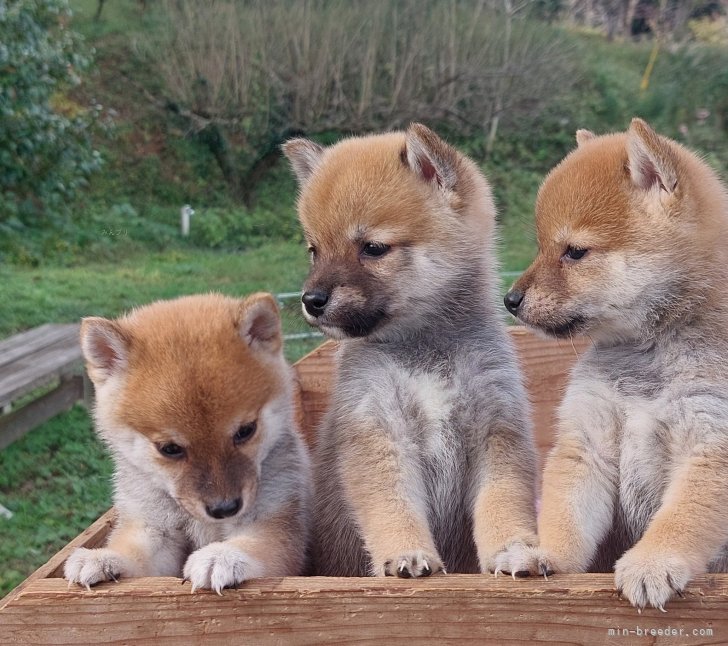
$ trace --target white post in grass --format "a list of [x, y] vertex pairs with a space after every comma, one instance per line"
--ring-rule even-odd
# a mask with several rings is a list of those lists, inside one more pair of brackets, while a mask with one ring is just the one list
[[189, 204], [187, 204], [182, 207], [180, 211], [181, 221], [181, 233], [183, 237], [189, 236], [190, 224], [190, 218], [195, 212]]

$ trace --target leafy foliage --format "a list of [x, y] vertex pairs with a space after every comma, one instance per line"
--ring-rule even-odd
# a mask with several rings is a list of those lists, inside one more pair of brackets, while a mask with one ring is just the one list
[[69, 97], [67, 91], [80, 82], [79, 74], [90, 65], [81, 40], [67, 25], [71, 15], [66, 0], [0, 0], [0, 203], [0, 234], [12, 235], [28, 226], [51, 223], [58, 225], [69, 212], [65, 205], [100, 162], [99, 154], [90, 146], [90, 128], [97, 114], [97, 108], [84, 108]]

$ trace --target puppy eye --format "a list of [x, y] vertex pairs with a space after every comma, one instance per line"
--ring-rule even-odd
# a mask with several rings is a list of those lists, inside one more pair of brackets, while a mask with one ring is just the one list
[[254, 421], [247, 424], [241, 425], [236, 432], [233, 437], [234, 444], [238, 445], [244, 442], [250, 438], [255, 432], [257, 427], [257, 421]]
[[361, 253], [363, 256], [375, 258], [380, 257], [387, 253], [391, 249], [390, 245], [382, 243], [376, 242], [368, 242], [363, 244], [361, 251]]
[[574, 261], [582, 259], [588, 252], [588, 249], [570, 246], [568, 246], [566, 251], [563, 257], [565, 259]]
[[158, 451], [164, 456], [171, 459], [181, 459], [185, 454], [185, 449], [174, 443], [165, 443], [157, 446]]

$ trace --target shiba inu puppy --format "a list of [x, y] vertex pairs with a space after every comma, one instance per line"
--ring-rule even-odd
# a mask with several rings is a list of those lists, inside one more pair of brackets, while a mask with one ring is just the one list
[[493, 246], [495, 209], [489, 185], [475, 165], [425, 127], [417, 124], [402, 132], [346, 139], [327, 149], [300, 138], [283, 146], [301, 185], [299, 213], [313, 264], [302, 295], [305, 318], [330, 336], [341, 340], [337, 378], [330, 405], [317, 439], [314, 565], [317, 574], [425, 576], [443, 569], [453, 572], [510, 570], [506, 548], [514, 544], [531, 546], [535, 540], [534, 483], [535, 455], [526, 400], [514, 352], [495, 304], [496, 273]]
[[560, 338], [586, 333], [595, 343], [578, 361], [561, 407], [557, 440], [545, 467], [538, 550], [523, 551], [519, 569], [541, 572], [615, 571], [617, 588], [638, 608], [649, 605], [662, 609], [673, 593], [678, 594], [695, 574], [728, 570], [728, 300], [728, 194], [713, 171], [703, 161], [677, 143], [655, 133], [644, 121], [634, 118], [628, 132], [597, 137], [586, 131], [577, 132], [578, 147], [544, 180], [535, 205], [539, 255], [506, 296], [506, 307], [527, 325]]
[[241, 300], [213, 294], [156, 302], [117, 320], [87, 318], [82, 321], [81, 342], [88, 372], [96, 387], [96, 430], [110, 449], [115, 463], [114, 503], [119, 518], [104, 549], [76, 549], [64, 566], [68, 581], [85, 586], [120, 577], [184, 575], [193, 588], [221, 590], [255, 577], [300, 574], [304, 566], [308, 530], [310, 469], [307, 452], [293, 422], [292, 375], [282, 355], [282, 339], [276, 302], [269, 294], [258, 293]]

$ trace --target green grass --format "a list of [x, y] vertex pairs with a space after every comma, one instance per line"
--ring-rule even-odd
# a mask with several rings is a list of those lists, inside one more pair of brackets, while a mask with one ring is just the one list
[[30, 433], [0, 452], [0, 502], [15, 513], [11, 519], [0, 518], [0, 597], [13, 588], [108, 508], [111, 500], [111, 463], [99, 441], [94, 436], [89, 418], [84, 408], [78, 406]]
[[92, 263], [74, 267], [56, 267], [28, 268], [8, 266], [0, 266], [0, 302], [4, 303], [0, 316], [0, 337], [47, 322], [71, 322], [88, 315], [113, 317], [133, 307], [158, 299], [209, 291], [241, 296], [259, 290], [278, 292], [298, 288], [307, 272], [307, 258], [305, 247], [296, 242], [270, 243], [257, 249], [239, 253], [176, 249], [150, 254], [137, 254], [113, 263]]

